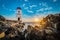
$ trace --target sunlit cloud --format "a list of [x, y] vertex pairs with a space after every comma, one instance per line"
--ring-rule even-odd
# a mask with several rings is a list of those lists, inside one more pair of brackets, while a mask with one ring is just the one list
[[45, 8], [41, 8], [35, 11], [37, 12], [44, 11], [48, 10], [48, 11], [54, 8], [50, 7], [47, 7]]
[[37, 7], [37, 5], [31, 5], [30, 8]]
[[49, 10], [54, 9], [52, 7], [48, 7], [43, 10]]
[[35, 13], [33, 11], [29, 10], [27, 10], [27, 12], [31, 13]]
[[28, 10], [28, 6], [27, 8], [26, 4], [23, 4], [24, 9]]
[[44, 8], [40, 8], [42, 9], [39, 9], [35, 12], [44, 11]]

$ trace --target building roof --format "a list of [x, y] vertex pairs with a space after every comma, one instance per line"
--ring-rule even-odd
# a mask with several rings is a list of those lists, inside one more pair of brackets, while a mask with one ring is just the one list
[[21, 10], [21, 8], [19, 7], [16, 8]]

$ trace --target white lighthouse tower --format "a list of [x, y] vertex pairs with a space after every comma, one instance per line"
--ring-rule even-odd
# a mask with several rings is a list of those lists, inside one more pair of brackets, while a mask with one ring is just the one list
[[22, 24], [22, 11], [20, 7], [17, 7], [17, 17], [19, 25], [21, 22]]

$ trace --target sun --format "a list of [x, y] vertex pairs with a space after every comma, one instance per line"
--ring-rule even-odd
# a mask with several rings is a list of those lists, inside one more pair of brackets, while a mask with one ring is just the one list
[[36, 21], [34, 22], [39, 22], [39, 19], [37, 18], [33, 19]]

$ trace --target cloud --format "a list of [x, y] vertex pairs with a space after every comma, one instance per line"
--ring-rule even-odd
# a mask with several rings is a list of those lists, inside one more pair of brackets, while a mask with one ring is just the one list
[[38, 4], [41, 6], [48, 7], [48, 6], [46, 2], [42, 2]]
[[23, 4], [23, 7], [25, 7], [25, 4]]
[[28, 7], [24, 7], [24, 9], [28, 9]]
[[48, 7], [43, 10], [51, 10], [52, 8], [53, 7]]
[[24, 9], [28, 9], [29, 8], [25, 5], [27, 4], [23, 4]]
[[26, 2], [29, 0], [24, 0]]
[[58, 0], [53, 0], [53, 2], [56, 2]]
[[10, 11], [15, 11], [17, 10], [7, 9]]
[[42, 11], [44, 11], [44, 8], [40, 8], [42, 9], [38, 9], [37, 12]]
[[43, 4], [39, 3], [40, 6]]
[[48, 10], [48, 11], [54, 8], [50, 7], [47, 7], [45, 8], [41, 8], [35, 11], [37, 12], [44, 11]]
[[37, 7], [37, 5], [31, 5], [30, 8]]
[[46, 2], [44, 2], [46, 3], [42, 2], [42, 6], [48, 7], [48, 6]]
[[33, 11], [29, 10], [27, 10], [27, 12], [31, 13], [35, 13]]

